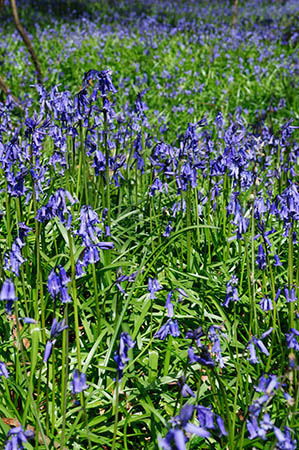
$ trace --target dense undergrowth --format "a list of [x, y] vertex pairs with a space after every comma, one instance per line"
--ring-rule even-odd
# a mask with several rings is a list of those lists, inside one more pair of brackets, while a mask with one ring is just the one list
[[232, 28], [232, 4], [228, 2], [61, 2], [60, 9], [53, 2], [19, 1], [20, 19], [30, 33], [44, 73], [44, 86], [38, 86], [30, 60], [14, 29], [6, 3], [0, 27], [1, 72], [20, 104], [16, 104], [11, 96], [0, 98], [0, 296], [2, 312], [0, 320], [0, 448], [147, 449], [295, 449], [298, 441], [298, 216], [299, 212], [297, 127], [298, 123], [298, 39], [296, 2], [245, 2], [239, 5], [236, 23]]

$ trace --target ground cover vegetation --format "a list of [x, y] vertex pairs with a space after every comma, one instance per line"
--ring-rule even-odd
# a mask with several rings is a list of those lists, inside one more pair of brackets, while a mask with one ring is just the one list
[[13, 24], [9, 2], [4, 2], [0, 27], [0, 71], [13, 95], [0, 93], [0, 359], [0, 447], [7, 449], [237, 449], [297, 449], [298, 440], [298, 218], [299, 214], [297, 129], [298, 125], [298, 3], [294, 1], [240, 1], [235, 16], [233, 2], [197, 1], [56, 2], [18, 1], [20, 21], [28, 33], [40, 62], [43, 84], [38, 84], [33, 63]]

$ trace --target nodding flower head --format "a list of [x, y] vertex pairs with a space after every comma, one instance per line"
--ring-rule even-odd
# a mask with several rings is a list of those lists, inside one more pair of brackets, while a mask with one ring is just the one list
[[86, 375], [85, 373], [81, 373], [81, 375], [77, 369], [75, 369], [75, 370], [73, 373], [73, 379], [71, 383], [71, 386], [72, 394], [76, 394], [79, 393], [88, 388], [88, 386], [86, 383]]
[[134, 347], [135, 343], [127, 332], [123, 332], [122, 334], [121, 332], [120, 339], [119, 348], [114, 354], [114, 359], [117, 365], [118, 379], [119, 383], [121, 381], [123, 373], [123, 370], [126, 364], [129, 360], [128, 355], [128, 350]]
[[106, 69], [107, 70], [98, 71], [93, 69], [91, 70], [90, 70], [84, 74], [83, 83], [83, 88], [85, 88], [89, 85], [95, 84], [95, 89], [99, 90], [101, 92], [101, 96], [105, 96], [107, 92], [111, 92], [115, 94], [116, 90], [112, 82], [111, 76], [112, 72], [111, 71]]
[[260, 244], [258, 250], [258, 254], [256, 258], [256, 262], [258, 266], [259, 269], [263, 270], [265, 269], [267, 265], [266, 261], [266, 257], [264, 249], [262, 244]]
[[6, 279], [3, 284], [0, 293], [0, 301], [6, 301], [6, 312], [9, 314], [13, 313], [12, 312], [12, 306], [13, 304], [17, 299], [13, 282], [9, 279]]

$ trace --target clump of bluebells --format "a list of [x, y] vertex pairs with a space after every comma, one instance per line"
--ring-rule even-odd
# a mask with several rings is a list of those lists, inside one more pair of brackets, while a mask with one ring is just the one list
[[[129, 444], [138, 448], [159, 445], [161, 449], [185, 450], [195, 442], [196, 447], [243, 448], [247, 438], [258, 446], [266, 442], [280, 449], [295, 449], [297, 444], [294, 430], [299, 346], [296, 272], [299, 201], [295, 162], [298, 157], [298, 148], [292, 136], [296, 129], [289, 120], [284, 124], [269, 123], [273, 110], [264, 111], [265, 120], [248, 125], [248, 117], [238, 108], [228, 118], [221, 112], [199, 116], [193, 107], [185, 108], [184, 99], [207, 89], [197, 81], [203, 74], [191, 72], [197, 86], [185, 89], [186, 79], [180, 75], [181, 55], [195, 43], [202, 51], [208, 43], [210, 67], [221, 57], [251, 36], [262, 62], [274, 49], [260, 48], [255, 23], [247, 22], [246, 39], [242, 39], [238, 23], [225, 45], [217, 45], [218, 28], [187, 22], [184, 15], [173, 25], [166, 21], [160, 4], [167, 9], [170, 3], [153, 2], [152, 7], [159, 14], [150, 20], [132, 15], [129, 19], [140, 24], [140, 46], [147, 57], [155, 53], [159, 44], [157, 29], [163, 38], [190, 28], [196, 31], [178, 42], [173, 76], [169, 67], [157, 65], [150, 75], [133, 70], [134, 76], [119, 78], [108, 69], [87, 71], [74, 93], [56, 86], [49, 89], [37, 85], [39, 105], [24, 105], [24, 117], [15, 116], [12, 96], [0, 105], [0, 302], [6, 313], [1, 316], [2, 333], [0, 370], [1, 402], [6, 415], [22, 415], [22, 424], [29, 422], [56, 447], [67, 448], [76, 442], [84, 448], [119, 448]], [[188, 123], [176, 134], [168, 112], [151, 111], [151, 95], [159, 105], [160, 93], [163, 102], [181, 96], [171, 115], [183, 114]], [[5, 441], [5, 449], [23, 448], [34, 433], [19, 426], [10, 430]], [[115, 18], [109, 17], [96, 50], [100, 58]], [[237, 70], [252, 77], [259, 69], [250, 62], [240, 57]], [[79, 46], [80, 28], [69, 45]], [[78, 401], [72, 402], [80, 394], [85, 407], [77, 411]], [[269, 25], [269, 43], [278, 29]], [[158, 96], [145, 86], [150, 82], [156, 85]], [[67, 420], [74, 417], [78, 427], [76, 433]], [[195, 6], [186, 4], [178, 10], [192, 11]], [[118, 100], [127, 93], [129, 101], [124, 105]], [[164, 54], [171, 58], [172, 53], [165, 43]], [[87, 20], [94, 34], [97, 27], [83, 17], [82, 24]], [[231, 17], [224, 3], [219, 10]], [[131, 352], [130, 372], [124, 376]], [[167, 89], [161, 90], [162, 80], [167, 80]], [[233, 83], [233, 76], [226, 74], [228, 83]], [[217, 74], [214, 85], [222, 84]], [[118, 335], [119, 344], [113, 354]]]

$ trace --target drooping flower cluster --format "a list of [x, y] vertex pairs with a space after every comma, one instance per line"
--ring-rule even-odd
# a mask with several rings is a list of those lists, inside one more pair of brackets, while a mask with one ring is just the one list
[[269, 356], [269, 352], [264, 343], [263, 344], [263, 339], [264, 339], [273, 332], [273, 328], [270, 328], [270, 329], [263, 333], [260, 338], [256, 338], [256, 336], [253, 336], [250, 340], [248, 344], [248, 348], [250, 356], [249, 357], [249, 361], [253, 364], [259, 363], [260, 362], [256, 354], [256, 347], [263, 353], [268, 356]]
[[51, 195], [49, 200], [46, 205], [41, 207], [37, 212], [37, 217], [36, 217], [39, 222], [43, 222], [51, 220], [54, 217], [58, 217], [61, 222], [65, 225], [67, 230], [69, 230], [71, 226], [72, 219], [72, 215], [69, 209], [66, 204], [66, 199], [68, 199], [72, 206], [77, 202], [68, 191], [61, 188], [59, 188], [55, 193]]
[[21, 250], [25, 245], [24, 239], [28, 234], [31, 230], [30, 228], [23, 223], [19, 223], [19, 234], [13, 243], [11, 249], [5, 256], [5, 262], [4, 266], [5, 270], [12, 272], [15, 276], [19, 277], [19, 271], [20, 267], [26, 260], [23, 258]]
[[237, 277], [233, 275], [230, 280], [227, 284], [226, 289], [226, 295], [224, 303], [223, 301], [223, 306], [228, 307], [231, 301], [235, 302], [240, 300], [239, 299], [237, 287], [238, 281]]
[[[254, 439], [258, 437], [264, 440], [267, 440], [267, 433], [273, 429], [277, 440], [277, 448], [283, 450], [296, 450], [296, 440], [292, 438], [291, 431], [286, 425], [284, 429], [284, 433], [277, 427], [275, 425], [271, 419], [269, 413], [265, 412], [267, 405], [276, 394], [278, 390], [283, 388], [283, 387], [275, 375], [267, 374], [269, 375], [264, 375], [260, 378], [258, 386], [254, 387], [256, 392], [262, 393], [262, 395], [255, 400], [249, 407], [249, 418], [246, 422], [249, 435], [249, 439]], [[290, 401], [288, 394], [283, 396]]]
[[196, 408], [196, 414], [201, 427], [202, 427], [209, 430], [213, 430], [218, 429], [219, 435], [222, 436], [226, 436], [227, 434], [222, 417], [218, 415], [213, 412], [211, 407], [206, 407], [201, 405], [197, 405]]
[[129, 349], [132, 349], [135, 345], [135, 343], [127, 332], [122, 332], [120, 336], [119, 348], [118, 349], [114, 354], [114, 361], [116, 362], [117, 366], [117, 379], [120, 383], [121, 379], [122, 381], [123, 371], [127, 362], [129, 361], [128, 354]]
[[[99, 250], [108, 250], [113, 248], [113, 242], [105, 242], [100, 241], [100, 237], [102, 233], [102, 229], [98, 226], [101, 222], [96, 212], [92, 208], [91, 206], [85, 205], [81, 209], [79, 217], [80, 217], [80, 225], [79, 229], [74, 233], [79, 236], [80, 236], [85, 247], [82, 254], [82, 260], [81, 258], [77, 261], [76, 268], [76, 272], [78, 276], [82, 275], [83, 271], [83, 267], [87, 267], [89, 264], [93, 264], [99, 261], [100, 257]], [[103, 218], [106, 214], [106, 210], [103, 216]]]
[[33, 430], [26, 430], [25, 432], [21, 425], [13, 428], [9, 430], [8, 435], [7, 433], [8, 438], [7, 442], [5, 446], [5, 450], [21, 450], [25, 448], [24, 445], [29, 440], [33, 439], [35, 434]]
[[169, 430], [165, 438], [159, 438], [159, 445], [161, 449], [168, 450], [176, 449], [177, 450], [186, 450], [186, 444], [188, 441], [188, 436], [194, 434], [198, 436], [206, 438], [210, 437], [210, 433], [208, 430], [201, 426], [194, 425], [191, 421], [195, 406], [187, 403], [183, 407], [180, 412], [178, 416], [173, 417], [170, 422]]
[[[189, 359], [191, 364], [195, 363], [199, 363], [201, 365], [209, 367], [215, 367], [215, 361], [212, 357], [212, 354], [215, 354], [216, 360], [219, 364], [220, 368], [224, 367], [224, 362], [222, 356], [222, 352], [219, 334], [219, 326], [211, 326], [206, 334], [201, 327], [195, 330], [189, 330], [186, 334], [186, 339], [192, 339], [192, 343], [189, 347], [188, 352]], [[212, 346], [211, 351], [207, 344], [207, 340]], [[205, 344], [201, 343], [201, 338], [204, 338]], [[192, 349], [194, 344], [197, 350]]]
[[67, 276], [65, 269], [59, 265], [58, 270], [52, 269], [48, 277], [48, 290], [51, 295], [53, 299], [56, 299], [59, 294], [62, 303], [67, 303], [72, 301], [70, 295], [69, 295], [67, 286], [71, 280], [71, 278]]
[[56, 337], [64, 330], [69, 326], [65, 324], [65, 320], [60, 321], [62, 322], [57, 322], [56, 318], [55, 317], [52, 323], [50, 334], [50, 340], [46, 343], [44, 355], [43, 360], [46, 364], [47, 363], [50, 356], [51, 356], [53, 345], [54, 345], [56, 341]]

